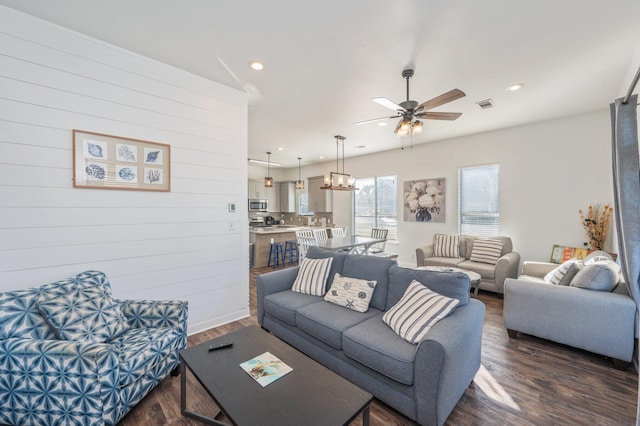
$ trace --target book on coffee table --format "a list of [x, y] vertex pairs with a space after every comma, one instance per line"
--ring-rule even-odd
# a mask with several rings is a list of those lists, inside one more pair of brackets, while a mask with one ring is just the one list
[[240, 367], [245, 371], [263, 387], [277, 380], [288, 373], [293, 369], [268, 351], [262, 354], [240, 364]]

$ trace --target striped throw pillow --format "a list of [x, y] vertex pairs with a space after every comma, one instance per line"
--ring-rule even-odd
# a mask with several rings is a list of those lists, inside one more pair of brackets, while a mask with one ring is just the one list
[[409, 342], [415, 344], [419, 343], [433, 326], [440, 320], [444, 318], [450, 314], [460, 302], [458, 299], [449, 298], [432, 291], [418, 281], [413, 280], [400, 300], [383, 315], [383, 321], [395, 331], [400, 337]]
[[459, 247], [459, 235], [453, 235], [435, 234], [434, 237], [434, 257], [460, 258]]
[[302, 259], [297, 276], [291, 290], [301, 293], [317, 296], [324, 296], [326, 284], [328, 278], [333, 258], [328, 258], [316, 259], [306, 258]]
[[550, 284], [568, 286], [571, 282], [574, 277], [579, 271], [583, 266], [582, 261], [576, 258], [568, 260], [553, 270], [548, 273], [544, 278], [545, 282]]
[[473, 245], [470, 260], [472, 261], [491, 264], [496, 264], [501, 255], [503, 243], [499, 240], [482, 240], [478, 239], [473, 241]]

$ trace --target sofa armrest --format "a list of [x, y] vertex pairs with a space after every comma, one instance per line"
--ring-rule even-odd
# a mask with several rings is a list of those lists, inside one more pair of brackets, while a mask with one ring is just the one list
[[419, 424], [443, 424], [446, 419], [470, 384], [480, 367], [481, 360], [482, 332], [485, 313], [485, 305], [476, 299], [471, 299], [468, 304], [455, 310], [451, 315], [438, 322], [427, 334], [417, 348], [414, 371], [414, 380], [416, 403], [418, 410], [416, 419]]
[[522, 280], [509, 279], [505, 281], [505, 292], [503, 313], [505, 326], [509, 330], [518, 331], [590, 351], [624, 361], [630, 361], [633, 354], [636, 306], [634, 301], [627, 295]]
[[298, 273], [299, 267], [294, 267], [271, 272], [256, 276], [256, 283], [257, 307], [257, 315], [258, 323], [262, 325], [262, 320], [264, 316], [264, 299], [267, 295], [291, 289]]
[[186, 337], [187, 331], [188, 307], [188, 302], [179, 300], [156, 301], [154, 300], [126, 300], [120, 299], [116, 301], [119, 305], [123, 313], [127, 318], [130, 326], [137, 328], [147, 328], [172, 327], [180, 329]]
[[118, 418], [121, 407], [119, 408], [118, 357], [112, 345], [104, 343], [92, 343], [58, 340], [39, 340], [20, 338], [0, 339], [0, 375], [2, 382], [0, 389], [0, 424], [15, 424], [46, 423], [61, 413], [71, 413], [75, 424], [114, 424]]
[[426, 258], [433, 257], [434, 253], [433, 245], [431, 244], [416, 249], [416, 259], [417, 267], [425, 266], [424, 259]]
[[525, 275], [543, 278], [551, 271], [559, 266], [558, 264], [546, 262], [526, 261], [523, 264], [523, 270], [522, 274]]
[[503, 255], [503, 256], [499, 258], [495, 266], [494, 279], [495, 277], [496, 290], [500, 293], [504, 293], [504, 282], [506, 278], [516, 278], [518, 275], [518, 271], [520, 260], [520, 254], [513, 251]]

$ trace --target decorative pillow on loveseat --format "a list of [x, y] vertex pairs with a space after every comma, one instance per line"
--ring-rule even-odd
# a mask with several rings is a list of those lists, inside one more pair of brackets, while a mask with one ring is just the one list
[[435, 234], [433, 246], [434, 250], [434, 257], [458, 258], [460, 257], [459, 244], [459, 236], [455, 235]]
[[117, 303], [106, 288], [90, 285], [79, 284], [67, 293], [47, 298], [47, 292], [42, 293], [37, 303], [38, 309], [42, 315], [60, 339], [67, 340], [87, 341], [98, 343], [107, 342], [128, 329], [128, 322]]
[[329, 274], [333, 258], [329, 257], [327, 258], [313, 259], [306, 257], [302, 261], [299, 267], [298, 274], [291, 290], [301, 293], [318, 296], [323, 296], [325, 293], [326, 284]]
[[501, 256], [503, 242], [499, 240], [483, 239], [475, 239], [473, 243], [470, 259], [472, 261], [491, 264], [495, 265]]
[[436, 323], [450, 314], [460, 302], [458, 299], [449, 298], [432, 291], [418, 281], [413, 280], [400, 300], [383, 315], [383, 321], [393, 329], [400, 337], [409, 342], [415, 344], [419, 343], [428, 332]]
[[324, 300], [359, 312], [367, 312], [377, 282], [374, 280], [366, 280], [347, 277], [342, 276], [337, 272], [333, 281], [331, 287], [324, 296]]
[[582, 261], [576, 258], [568, 260], [545, 275], [544, 281], [549, 284], [568, 286], [577, 273], [581, 270], [583, 266]]
[[575, 276], [571, 281], [570, 286], [592, 290], [608, 292], [612, 291], [617, 285], [619, 278], [615, 270], [607, 265], [595, 262], [584, 266]]

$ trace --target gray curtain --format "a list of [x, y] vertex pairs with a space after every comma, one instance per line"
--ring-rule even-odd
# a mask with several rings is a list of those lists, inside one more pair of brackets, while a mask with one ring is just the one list
[[[632, 296], [637, 306], [640, 301], [640, 159], [638, 145], [637, 110], [637, 95], [632, 95], [627, 104], [622, 104], [622, 97], [610, 105], [612, 126], [612, 151], [614, 195], [614, 204], [619, 250], [620, 262], [629, 294]], [[640, 401], [639, 399], [635, 425], [639, 425], [640, 415]], [[636, 314], [636, 337], [638, 334], [638, 314]]]

